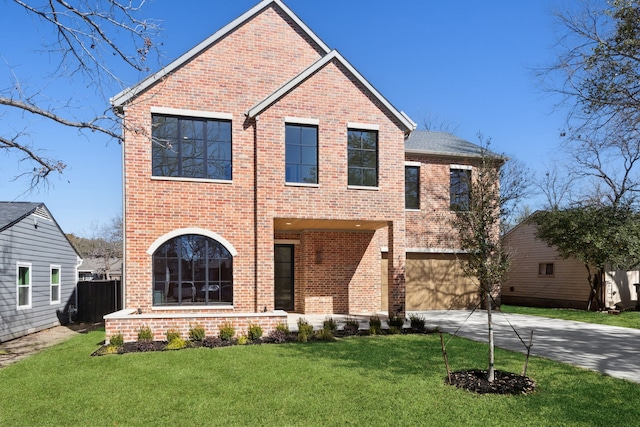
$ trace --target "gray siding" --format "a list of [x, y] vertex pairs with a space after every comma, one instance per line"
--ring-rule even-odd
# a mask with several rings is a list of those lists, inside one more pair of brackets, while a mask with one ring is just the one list
[[[0, 233], [0, 289], [2, 293], [0, 299], [0, 341], [4, 341], [58, 325], [61, 317], [66, 320], [65, 312], [69, 303], [76, 305], [74, 301], [70, 301], [74, 293], [77, 277], [76, 267], [78, 256], [55, 222], [32, 214], [6, 230]], [[17, 310], [17, 266], [18, 262], [31, 264], [31, 283], [32, 289], [31, 308]], [[60, 303], [50, 304], [50, 269], [52, 265], [60, 266]], [[37, 220], [37, 228], [34, 221]]]

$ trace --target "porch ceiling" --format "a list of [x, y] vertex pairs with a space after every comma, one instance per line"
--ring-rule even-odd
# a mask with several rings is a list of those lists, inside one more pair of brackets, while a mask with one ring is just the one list
[[370, 221], [348, 220], [322, 219], [279, 218], [274, 218], [274, 231], [288, 231], [299, 232], [307, 230], [343, 231], [373, 231], [382, 228], [387, 227], [387, 221]]

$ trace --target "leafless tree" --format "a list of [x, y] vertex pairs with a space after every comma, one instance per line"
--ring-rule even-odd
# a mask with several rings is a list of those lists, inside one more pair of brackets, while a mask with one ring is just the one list
[[[31, 188], [47, 179], [51, 173], [62, 173], [66, 166], [64, 159], [50, 158], [43, 154], [43, 148], [31, 142], [29, 128], [35, 120], [42, 121], [92, 134], [103, 134], [120, 142], [121, 119], [109, 108], [108, 97], [125, 87], [120, 76], [126, 72], [147, 72], [149, 59], [158, 57], [154, 40], [160, 29], [155, 21], [140, 16], [146, 0], [6, 0], [2, 13], [8, 16], [26, 14], [32, 18], [44, 39], [39, 54], [46, 53], [50, 59], [51, 69], [28, 69], [25, 74], [20, 74], [9, 58], [2, 57], [13, 79], [4, 87], [0, 87], [0, 115], [11, 115], [13, 127], [4, 126], [0, 133], [0, 149], [18, 153], [22, 160], [33, 163], [34, 167], [31, 173]], [[51, 87], [62, 81], [74, 89], [67, 99], [57, 99]], [[18, 42], [22, 34], [8, 33], [9, 29], [4, 29], [3, 43]], [[97, 96], [99, 104], [92, 109], [86, 107], [86, 96]], [[81, 87], [87, 95], [79, 99], [76, 90]], [[24, 49], [23, 56], [36, 51], [37, 47]], [[38, 81], [37, 86], [26, 83]], [[14, 118], [21, 122], [16, 124]]]

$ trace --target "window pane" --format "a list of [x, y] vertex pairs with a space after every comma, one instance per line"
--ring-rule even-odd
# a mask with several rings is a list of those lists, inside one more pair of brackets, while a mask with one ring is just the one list
[[419, 184], [419, 167], [415, 166], [406, 166], [405, 169], [405, 208], [410, 209], [420, 209]]
[[285, 136], [285, 178], [286, 182], [317, 183], [317, 128], [312, 126], [290, 125], [286, 125]]
[[471, 171], [467, 169], [450, 169], [450, 208], [453, 210], [468, 210], [469, 208], [470, 196], [469, 191]]
[[348, 133], [348, 149], [349, 185], [368, 186], [378, 186], [377, 177], [377, 131], [360, 131], [350, 130]]
[[59, 284], [60, 282], [60, 273], [59, 269], [55, 268], [51, 269], [51, 284]]
[[51, 287], [51, 301], [59, 301], [60, 299], [59, 291], [60, 289], [59, 285], [55, 285]]
[[19, 267], [18, 282], [19, 285], [30, 285], [30, 271], [29, 267]]
[[19, 287], [18, 290], [18, 304], [21, 306], [29, 305], [29, 287]]
[[231, 130], [231, 122], [216, 120], [200, 120], [183, 118], [159, 116], [153, 116], [152, 145], [152, 172], [154, 176], [165, 176], [197, 178], [222, 179], [230, 180], [232, 167]]

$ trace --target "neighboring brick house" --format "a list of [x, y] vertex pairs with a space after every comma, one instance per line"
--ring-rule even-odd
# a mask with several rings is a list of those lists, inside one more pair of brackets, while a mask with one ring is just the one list
[[[162, 339], [167, 328], [178, 328], [185, 334], [192, 324], [202, 324], [209, 335], [217, 333], [220, 323], [228, 321], [245, 330], [248, 322], [259, 323], [267, 331], [286, 319], [287, 310], [308, 314], [341, 313], [373, 313], [383, 308], [402, 315], [405, 310], [405, 246], [448, 248], [455, 246], [444, 238], [429, 243], [426, 230], [406, 239], [405, 232], [405, 140], [417, 126], [373, 88], [337, 51], [329, 49], [281, 0], [264, 0], [159, 72], [115, 96], [111, 104], [124, 115], [125, 310], [105, 317], [107, 337], [119, 331], [130, 341], [140, 326], [147, 325]], [[437, 170], [448, 199], [449, 167], [425, 164], [420, 173], [426, 181], [431, 169]], [[416, 224], [421, 213], [410, 212], [406, 218]], [[431, 207], [424, 209], [424, 220], [443, 220], [431, 217]], [[429, 204], [431, 195], [425, 192], [420, 199]]]

